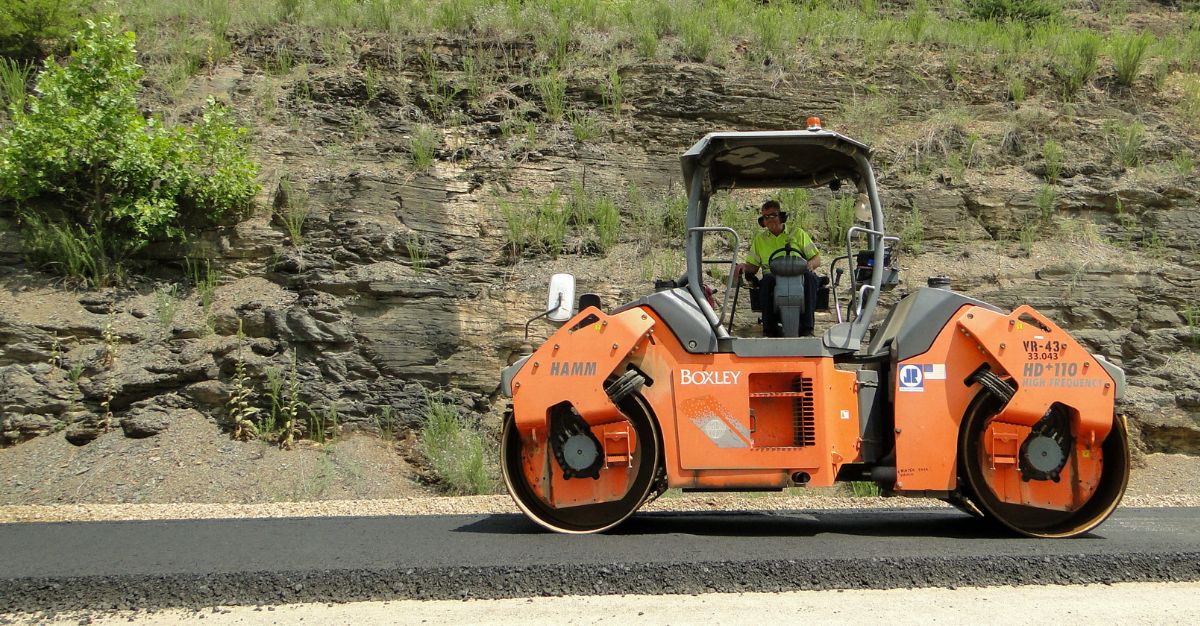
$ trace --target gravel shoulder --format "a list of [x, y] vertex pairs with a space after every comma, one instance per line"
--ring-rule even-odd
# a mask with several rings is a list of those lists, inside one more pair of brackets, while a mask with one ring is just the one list
[[[236, 452], [224, 452], [223, 465], [181, 464], [179, 473], [171, 472], [139, 491], [131, 464], [154, 463], [152, 454], [131, 459], [101, 451], [88, 461], [82, 453], [56, 467], [12, 464], [12, 450], [0, 450], [5, 489], [0, 494], [0, 523], [71, 521], [252, 518], [520, 513], [508, 495], [448, 497], [436, 495], [417, 481], [418, 476], [387, 443], [365, 436], [343, 441], [330, 448], [283, 452], [269, 448], [260, 457], [247, 458]], [[853, 497], [843, 487], [820, 489], [793, 489], [778, 493], [748, 494], [686, 494], [672, 490], [646, 507], [646, 511], [779, 510], [934, 507], [949, 506], [937, 500], [920, 498]], [[1155, 454], [1145, 456], [1144, 465], [1133, 471], [1123, 507], [1200, 506], [1200, 458], [1183, 455]], [[87, 487], [96, 478], [70, 472], [71, 467], [108, 458], [108, 463], [98, 473], [118, 472], [122, 478], [114, 484], [102, 479]], [[320, 489], [312, 487], [313, 477], [289, 483], [285, 478], [294, 467], [327, 468], [316, 475]], [[365, 474], [368, 461], [382, 457], [384, 470], [401, 466], [401, 475], [379, 476], [380, 466], [371, 466], [371, 477]], [[44, 471], [49, 477], [22, 491], [26, 474]], [[171, 502], [119, 501], [125, 493], [150, 500], [170, 494]], [[225, 451], [254, 446], [217, 438]], [[281, 499], [274, 496], [307, 493], [320, 497]], [[231, 476], [245, 480], [230, 487], [222, 483]], [[273, 481], [261, 478], [269, 473], [281, 477]], [[161, 456], [171, 456], [170, 448], [162, 447]]]
[[[162, 435], [144, 439], [128, 439], [118, 430], [104, 434], [87, 446], [75, 447], [60, 436], [48, 436], [0, 450], [0, 523], [140, 519], [191, 519], [269, 517], [476, 514], [519, 513], [508, 495], [448, 497], [437, 494], [415, 462], [412, 440], [385, 441], [372, 434], [348, 434], [332, 444], [303, 446], [287, 451], [257, 442], [235, 442], [198, 414], [177, 419]], [[751, 510], [790, 510], [847, 508], [947, 507], [932, 499], [852, 497], [844, 486], [824, 489], [793, 489], [778, 493], [750, 494], [683, 494], [672, 490], [645, 509], [664, 511]], [[1153, 454], [1142, 456], [1133, 472], [1123, 506], [1200, 506], [1200, 457], [1175, 454]]]

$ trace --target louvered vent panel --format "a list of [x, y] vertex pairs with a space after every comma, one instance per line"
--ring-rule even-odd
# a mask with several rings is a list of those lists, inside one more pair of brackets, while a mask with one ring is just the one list
[[792, 382], [792, 391], [801, 394], [793, 399], [794, 446], [803, 447], [815, 445], [815, 404], [813, 379], [797, 375]]

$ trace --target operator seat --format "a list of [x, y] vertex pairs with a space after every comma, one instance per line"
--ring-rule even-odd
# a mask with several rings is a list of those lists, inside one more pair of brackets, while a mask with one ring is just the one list
[[[771, 274], [775, 277], [774, 293], [772, 302], [782, 329], [782, 337], [798, 337], [801, 333], [801, 323], [806, 313], [806, 307], [812, 307], [815, 303], [807, 292], [814, 290], [810, 283], [817, 278], [808, 271], [806, 259], [799, 256], [773, 256], [768, 263]], [[781, 252], [786, 252], [791, 248], [786, 246]]]

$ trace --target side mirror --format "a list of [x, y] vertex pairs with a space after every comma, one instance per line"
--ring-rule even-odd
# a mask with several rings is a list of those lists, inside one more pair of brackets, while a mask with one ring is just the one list
[[552, 274], [549, 285], [549, 292], [547, 304], [547, 319], [554, 322], [561, 323], [565, 322], [571, 318], [575, 296], [575, 282], [572, 274]]
[[856, 198], [855, 203], [855, 217], [859, 222], [870, 223], [872, 219], [872, 212], [869, 201], [868, 195], [864, 193], [859, 193]]

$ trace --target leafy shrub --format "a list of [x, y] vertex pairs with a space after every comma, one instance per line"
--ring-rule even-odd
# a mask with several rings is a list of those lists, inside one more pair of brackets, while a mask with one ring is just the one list
[[[249, 159], [246, 130], [232, 126], [226, 107], [210, 98], [199, 121], [193, 126], [166, 127], [156, 118], [144, 118], [138, 110], [136, 96], [143, 70], [135, 61], [134, 34], [118, 32], [110, 22], [89, 23], [76, 37], [76, 48], [65, 65], [48, 58], [24, 110], [10, 109], [12, 126], [0, 134], [0, 199], [15, 203], [27, 227], [26, 240], [34, 257], [57, 257], [62, 247], [41, 236], [47, 228], [80, 241], [95, 234], [102, 255], [117, 264], [152, 240], [178, 238], [191, 228], [218, 221], [228, 211], [248, 208], [259, 188], [254, 179], [259, 168]], [[61, 208], [52, 213], [40, 210], [42, 200]], [[100, 277], [85, 270], [86, 277], [94, 282]]]
[[84, 0], [5, 0], [0, 6], [0, 55], [25, 60], [32, 60], [60, 50], [79, 25], [81, 17], [91, 2]]

